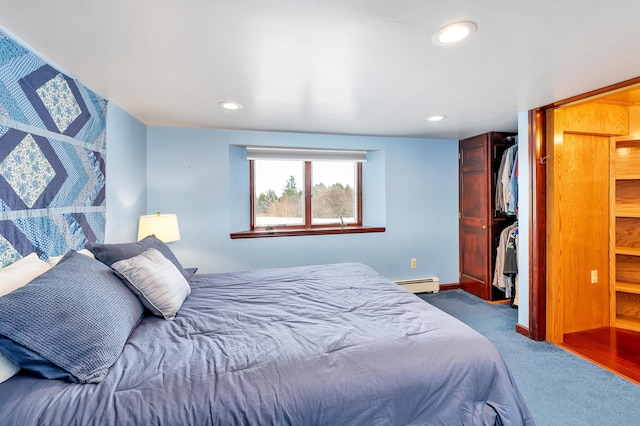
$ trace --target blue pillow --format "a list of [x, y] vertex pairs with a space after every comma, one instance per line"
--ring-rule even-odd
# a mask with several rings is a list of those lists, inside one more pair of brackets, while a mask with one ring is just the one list
[[151, 248], [157, 249], [165, 257], [172, 262], [185, 278], [189, 278], [191, 274], [187, 273], [168, 246], [154, 235], [150, 235], [137, 242], [130, 243], [108, 244], [99, 244], [95, 243], [86, 245], [86, 248], [101, 262], [110, 267], [114, 263], [118, 261], [134, 257], [142, 253]]
[[56, 266], [37, 277], [25, 286], [0, 298], [0, 334], [6, 338], [0, 340], [0, 350], [23, 368], [43, 377], [66, 379], [78, 383], [96, 383], [101, 381], [118, 358], [129, 336], [143, 315], [143, 307], [137, 298], [122, 282], [109, 267], [87, 256], [70, 251]]
[[50, 379], [57, 379], [66, 380], [72, 382], [76, 381], [71, 374], [56, 366], [38, 354], [4, 336], [0, 335], [0, 346], [4, 355], [17, 364], [19, 363], [21, 369], [25, 370], [43, 378]]

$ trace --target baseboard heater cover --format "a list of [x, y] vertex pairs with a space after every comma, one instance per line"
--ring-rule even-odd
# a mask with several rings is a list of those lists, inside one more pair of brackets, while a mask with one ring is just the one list
[[439, 293], [439, 277], [427, 277], [425, 278], [419, 278], [403, 280], [396, 280], [395, 283], [401, 286], [407, 290], [413, 293], [422, 293], [426, 292]]

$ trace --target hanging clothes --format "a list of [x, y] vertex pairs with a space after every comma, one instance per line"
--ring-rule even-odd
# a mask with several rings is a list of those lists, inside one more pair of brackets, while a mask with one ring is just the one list
[[517, 173], [518, 157], [517, 146], [516, 148], [512, 168], [510, 172], [508, 186], [510, 197], [507, 203], [507, 207], [506, 212], [510, 215], [517, 215], [518, 199], [518, 186]]
[[517, 261], [518, 223], [517, 222], [507, 227], [501, 232], [497, 249], [493, 281], [494, 286], [505, 292], [505, 297], [510, 298], [516, 293], [517, 275]]
[[[500, 234], [496, 252], [494, 270], [493, 285], [503, 291], [506, 298], [510, 298], [512, 306], [517, 306], [518, 269], [517, 260], [518, 232], [518, 225], [517, 221], [502, 230]], [[495, 211], [510, 216], [517, 216], [518, 212], [518, 148], [516, 135], [516, 143], [503, 152], [496, 177], [495, 188]]]
[[510, 230], [507, 234], [507, 239], [504, 256], [503, 274], [505, 275], [518, 274], [517, 255], [517, 250], [516, 252], [518, 230], [517, 223], [514, 228]]
[[517, 195], [517, 159], [518, 147], [517, 144], [504, 151], [496, 177], [495, 200], [495, 210], [510, 215], [516, 215], [518, 202]]
[[505, 164], [508, 156], [503, 153], [496, 177], [495, 198], [494, 209], [499, 212], [503, 211], [503, 207], [505, 203], [504, 200], [504, 192], [502, 188], [502, 183], [501, 179], [505, 168]]
[[515, 228], [508, 232], [507, 242], [505, 250], [505, 258], [503, 270], [505, 277], [506, 288], [505, 289], [505, 297], [510, 298], [512, 306], [517, 306], [517, 301], [515, 298], [517, 294], [517, 288], [518, 266], [517, 258], [518, 240], [518, 229], [517, 224]]

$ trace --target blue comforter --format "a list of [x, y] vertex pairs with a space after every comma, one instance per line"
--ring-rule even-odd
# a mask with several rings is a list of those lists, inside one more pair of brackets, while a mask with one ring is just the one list
[[192, 291], [173, 322], [147, 315], [133, 332], [122, 353], [102, 383], [82, 385], [36, 378], [20, 374], [0, 385], [0, 422], [10, 425], [280, 425], [511, 425], [534, 424], [530, 414], [500, 354], [490, 342], [464, 324], [414, 296], [362, 264], [339, 264], [192, 276], [190, 280]]

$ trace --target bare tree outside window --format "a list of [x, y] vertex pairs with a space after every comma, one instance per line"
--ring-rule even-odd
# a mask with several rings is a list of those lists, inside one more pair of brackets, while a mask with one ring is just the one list
[[317, 161], [312, 163], [312, 223], [337, 223], [344, 224], [356, 222], [356, 201], [354, 189], [356, 185], [356, 171], [354, 162], [325, 162]]

